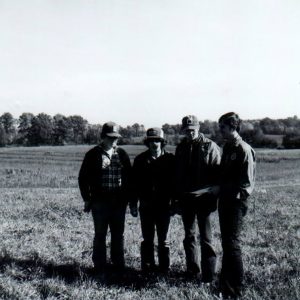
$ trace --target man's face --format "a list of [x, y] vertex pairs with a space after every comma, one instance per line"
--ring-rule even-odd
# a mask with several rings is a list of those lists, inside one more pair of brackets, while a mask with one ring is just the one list
[[116, 137], [112, 137], [106, 136], [103, 140], [104, 145], [109, 149], [114, 148], [112, 147], [116, 147], [118, 140], [118, 138]]
[[186, 128], [184, 132], [188, 140], [191, 141], [197, 139], [199, 135], [199, 128], [193, 128], [195, 129], [188, 128], [187, 130]]
[[151, 152], [159, 152], [161, 149], [161, 140], [159, 139], [154, 139], [152, 140], [151, 140], [148, 142], [149, 148]]
[[224, 123], [225, 122], [220, 122], [219, 125], [220, 132], [222, 136], [224, 139], [229, 138], [232, 134], [233, 130], [229, 125]]

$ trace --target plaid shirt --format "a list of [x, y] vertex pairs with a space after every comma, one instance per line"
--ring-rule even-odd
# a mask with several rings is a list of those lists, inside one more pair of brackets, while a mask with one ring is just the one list
[[122, 167], [119, 156], [115, 148], [113, 151], [111, 158], [103, 149], [102, 154], [102, 186], [103, 190], [109, 191], [113, 191], [121, 189], [120, 188], [122, 183], [121, 174], [121, 167]]

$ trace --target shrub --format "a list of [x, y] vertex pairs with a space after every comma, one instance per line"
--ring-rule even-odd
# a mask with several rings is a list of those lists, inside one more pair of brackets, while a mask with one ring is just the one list
[[276, 148], [278, 147], [278, 143], [276, 140], [266, 136], [259, 127], [258, 129], [249, 130], [241, 132], [241, 135], [244, 140], [248, 143], [254, 147], [261, 148]]
[[300, 135], [299, 135], [292, 133], [284, 136], [282, 144], [287, 149], [300, 149]]

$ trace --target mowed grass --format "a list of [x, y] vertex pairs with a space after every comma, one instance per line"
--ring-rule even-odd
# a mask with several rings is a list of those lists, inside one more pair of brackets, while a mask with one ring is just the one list
[[[180, 216], [172, 217], [169, 235], [172, 265], [169, 276], [155, 275], [144, 277], [140, 272], [139, 245], [141, 241], [139, 218], [134, 218], [127, 214], [125, 236], [126, 277], [121, 282], [112, 276], [105, 281], [93, 276], [91, 256], [92, 252], [93, 228], [91, 215], [82, 213], [83, 206], [77, 183], [78, 172], [85, 152], [92, 147], [86, 146], [64, 146], [66, 147], [0, 148], [0, 299], [216, 299], [216, 287], [203, 287], [198, 282], [187, 280], [185, 276], [185, 260], [182, 242], [184, 235]], [[243, 249], [246, 274], [246, 286], [245, 299], [300, 299], [299, 277], [300, 229], [299, 219], [300, 177], [300, 150], [259, 150], [258, 156], [256, 189], [251, 199], [249, 212], [245, 220], [244, 241]], [[218, 256], [218, 268], [220, 268], [221, 256], [220, 236], [217, 213], [212, 214], [214, 242]], [[132, 158], [146, 148], [142, 146], [124, 146]], [[110, 241], [109, 237], [107, 241], [109, 247]]]

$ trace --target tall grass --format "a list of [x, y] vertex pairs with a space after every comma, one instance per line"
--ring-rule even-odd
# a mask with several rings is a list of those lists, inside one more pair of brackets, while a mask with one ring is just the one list
[[[120, 283], [113, 275], [105, 281], [93, 276], [91, 271], [92, 265], [91, 259], [93, 232], [92, 216], [82, 213], [83, 205], [77, 185], [77, 176], [84, 153], [91, 147], [83, 146], [65, 147], [9, 148], [0, 149], [0, 299], [216, 299], [217, 290], [215, 286], [207, 287], [185, 277], [185, 260], [182, 242], [184, 235], [181, 219], [178, 215], [172, 218], [169, 235], [172, 265], [169, 276], [155, 275], [145, 277], [139, 272], [140, 264], [139, 244], [141, 239], [139, 220], [127, 214], [125, 236], [125, 255], [128, 268], [125, 279]], [[258, 151], [257, 186], [252, 198], [243, 236], [244, 242], [244, 255], [246, 274], [246, 284], [245, 299], [300, 299], [299, 279], [300, 227], [299, 221], [300, 175], [300, 151], [278, 151]], [[219, 258], [221, 258], [220, 234], [217, 214], [213, 213], [212, 217], [215, 247]], [[124, 146], [132, 158], [143, 150], [144, 146]]]

